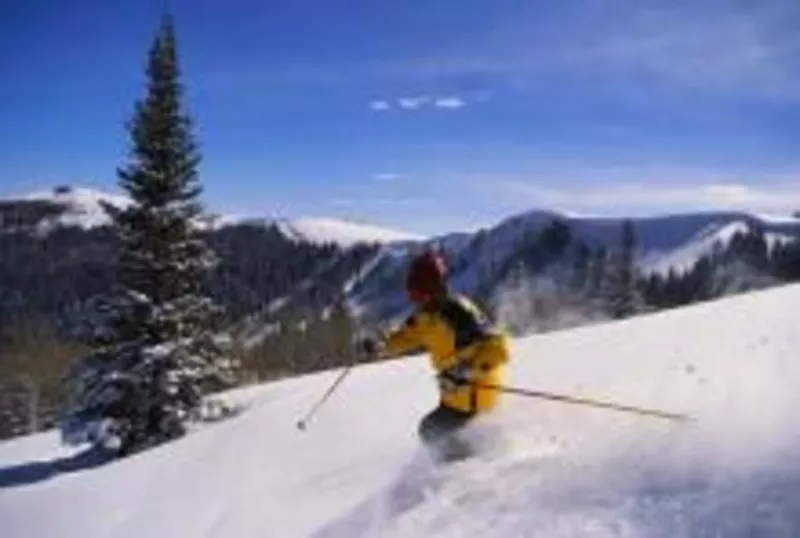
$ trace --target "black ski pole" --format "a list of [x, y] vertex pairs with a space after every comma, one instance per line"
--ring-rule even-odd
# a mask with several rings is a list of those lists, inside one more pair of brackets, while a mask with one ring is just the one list
[[320, 399], [315, 404], [302, 419], [297, 422], [297, 427], [300, 431], [305, 430], [309, 422], [317, 412], [331, 396], [346, 377], [356, 365], [352, 364], [344, 368]]
[[482, 383], [475, 383], [474, 387], [529, 397], [542, 399], [566, 403], [582, 405], [654, 417], [676, 421], [693, 421], [692, 417], [683, 414], [667, 412], [659, 410], [628, 405], [582, 397], [571, 396], [540, 391], [510, 387], [502, 385]]
[[[357, 364], [359, 362], [357, 359], [350, 364], [346, 366], [323, 395], [308, 412], [302, 419], [298, 421], [296, 425], [299, 430], [304, 431], [307, 427], [310, 421], [318, 411], [332, 395], [338, 387]], [[356, 318], [349, 309], [347, 302], [346, 294], [342, 293], [334, 302], [340, 301], [347, 312], [349, 319], [358, 325], [362, 325], [363, 319], [361, 323], [356, 322]], [[354, 332], [360, 332], [360, 329]]]

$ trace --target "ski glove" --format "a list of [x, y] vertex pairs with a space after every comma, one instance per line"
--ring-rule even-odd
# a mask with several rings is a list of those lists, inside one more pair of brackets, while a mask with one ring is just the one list
[[367, 359], [371, 359], [377, 356], [379, 352], [380, 344], [374, 339], [370, 338], [366, 338], [356, 343], [356, 349], [359, 355]]
[[470, 365], [464, 362], [458, 362], [457, 364], [441, 372], [437, 377], [440, 389], [444, 392], [453, 391], [464, 385], [468, 384], [473, 380], [474, 372]]

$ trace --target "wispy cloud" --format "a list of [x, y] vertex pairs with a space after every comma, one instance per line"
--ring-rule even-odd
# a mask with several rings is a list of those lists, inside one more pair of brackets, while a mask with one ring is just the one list
[[457, 95], [439, 96], [423, 95], [404, 96], [393, 100], [374, 100], [369, 103], [370, 110], [379, 111], [385, 111], [393, 109], [398, 109], [406, 111], [416, 111], [430, 107], [441, 109], [453, 110], [457, 110], [467, 106], [467, 100], [463, 97]]
[[[609, 83], [616, 87], [648, 88], [657, 85], [667, 88], [692, 89], [745, 93], [772, 98], [800, 98], [800, 70], [796, 59], [800, 56], [800, 11], [796, 0], [763, 0], [759, 2], [637, 2], [618, 0], [588, 3], [564, 0], [555, 9], [536, 2], [519, 9], [506, 9], [507, 15], [474, 30], [469, 41], [454, 41], [453, 46], [434, 48], [414, 47], [413, 52], [380, 60], [355, 55], [340, 66], [311, 59], [305, 64], [269, 68], [223, 69], [204, 74], [202, 88], [244, 87], [257, 90], [278, 84], [311, 85], [350, 84], [356, 78], [368, 83], [405, 80], [413, 84], [482, 78], [490, 85], [527, 85], [556, 77]], [[400, 99], [373, 101], [380, 111], [396, 107], [415, 111], [435, 102], [436, 96], [405, 96]]]
[[358, 205], [359, 201], [354, 198], [337, 197], [333, 198], [327, 198], [328, 203], [332, 206], [343, 207], [353, 207]]
[[459, 109], [466, 106], [466, 102], [460, 97], [452, 96], [454, 97], [444, 97], [436, 98], [433, 103], [435, 107], [445, 109], [450, 109], [454, 110]]
[[366, 207], [387, 206], [394, 207], [414, 205], [420, 206], [424, 205], [431, 204], [433, 200], [423, 197], [407, 196], [405, 197], [338, 197], [328, 199], [328, 203], [333, 206], [362, 209]]
[[653, 214], [667, 212], [716, 210], [737, 210], [787, 214], [800, 210], [800, 168], [779, 166], [754, 168], [750, 167], [679, 166], [640, 164], [582, 166], [553, 162], [539, 164], [524, 174], [502, 175], [475, 175], [458, 180], [474, 194], [510, 210], [529, 209], [534, 207], [597, 214]]
[[374, 100], [369, 103], [369, 108], [374, 111], [386, 111], [391, 109], [391, 104], [384, 100]]
[[418, 96], [408, 97], [402, 97], [397, 100], [397, 105], [401, 108], [407, 110], [416, 110], [424, 106], [429, 104], [432, 100], [431, 96], [423, 95]]
[[594, 186], [579, 185], [573, 186], [561, 186], [557, 184], [533, 183], [522, 180], [495, 181], [492, 185], [495, 190], [500, 189], [504, 194], [523, 206], [609, 214], [619, 212], [652, 214], [669, 211], [710, 210], [736, 210], [788, 214], [800, 208], [800, 174], [793, 181], [781, 180], [774, 182], [755, 184], [721, 180], [710, 182], [689, 183], [685, 182], [621, 182], [599, 183]]
[[551, 76], [584, 77], [596, 82], [606, 81], [618, 86], [684, 88], [742, 92], [770, 97], [800, 97], [800, 70], [796, 61], [800, 53], [800, 35], [796, 30], [800, 21], [800, 11], [795, 0], [766, 0], [757, 4], [665, 3], [658, 7], [653, 3], [636, 3], [620, 0], [612, 0], [578, 8], [569, 3], [559, 15], [533, 10], [497, 26], [496, 31], [474, 37], [475, 46], [441, 51], [410, 59], [393, 67], [411, 76], [482, 76], [524, 85]]
[[608, 73], [625, 75], [634, 74], [685, 87], [701, 87], [711, 89], [736, 89], [773, 95], [797, 91], [799, 82], [794, 57], [800, 50], [800, 41], [794, 31], [788, 33], [784, 17], [787, 13], [775, 2], [771, 8], [766, 2], [763, 7], [746, 10], [705, 10], [701, 8], [643, 9], [634, 10], [617, 25], [611, 25], [608, 30], [595, 31], [583, 44], [575, 44], [562, 50], [562, 59], [566, 64], [581, 68], [595, 66]]
[[373, 174], [372, 179], [376, 181], [383, 182], [391, 182], [399, 180], [405, 177], [403, 174], [393, 173], [389, 173], [383, 172], [385, 173], [379, 173]]

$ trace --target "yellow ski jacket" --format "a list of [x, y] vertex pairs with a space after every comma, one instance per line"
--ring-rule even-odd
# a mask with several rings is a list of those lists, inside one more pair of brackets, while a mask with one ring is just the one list
[[[387, 335], [384, 342], [384, 354], [388, 356], [400, 355], [422, 349], [430, 351], [432, 364], [437, 373], [441, 373], [462, 361], [472, 368], [474, 382], [478, 384], [501, 384], [504, 366], [509, 360], [506, 337], [494, 328], [483, 313], [468, 298], [454, 294], [446, 294], [431, 301], [412, 314], [401, 327]], [[471, 385], [463, 385], [451, 390], [440, 389], [440, 399], [442, 405], [464, 412], [485, 412], [495, 407], [498, 399], [497, 390], [477, 388]]]

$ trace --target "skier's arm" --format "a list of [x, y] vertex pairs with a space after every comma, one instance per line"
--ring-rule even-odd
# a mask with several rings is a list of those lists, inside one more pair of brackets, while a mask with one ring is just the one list
[[414, 314], [407, 319], [404, 324], [384, 337], [381, 355], [387, 357], [403, 355], [419, 349], [422, 345], [418, 328], [419, 325], [418, 314]]

